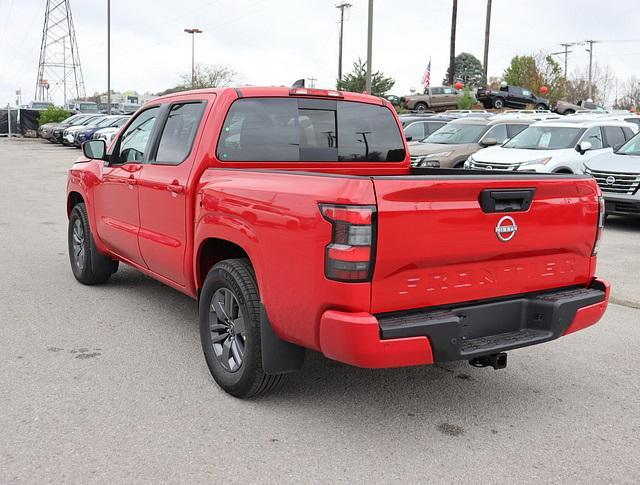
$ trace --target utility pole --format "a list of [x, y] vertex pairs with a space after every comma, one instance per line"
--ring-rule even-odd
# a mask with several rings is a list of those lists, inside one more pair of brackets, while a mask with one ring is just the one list
[[339, 43], [338, 70], [338, 80], [341, 81], [342, 79], [342, 63], [343, 41], [343, 35], [344, 15], [345, 9], [349, 9], [352, 5], [352, 4], [344, 2], [337, 5], [336, 4], [336, 8], [340, 9], [340, 20]]
[[560, 44], [564, 47], [564, 75], [565, 79], [567, 79], [568, 73], [568, 54], [573, 51], [568, 50], [569, 47], [575, 45], [574, 43], [562, 43], [564, 44]]
[[317, 78], [313, 77], [311, 77], [306, 79], [310, 80], [309, 81], [309, 88], [315, 88], [315, 81], [317, 81]]
[[594, 40], [586, 40], [588, 41], [584, 41], [584, 42], [589, 44], [589, 49], [586, 50], [589, 52], [589, 61], [588, 84], [588, 95], [589, 99], [593, 99], [592, 96], [592, 72], [593, 50], [593, 44], [598, 42]]
[[366, 90], [367, 94], [372, 94], [372, 84], [371, 80], [372, 72], [372, 40], [373, 18], [373, 0], [369, 0], [368, 7], [368, 26], [367, 49], [367, 62], [366, 85]]
[[192, 75], [191, 86], [193, 90], [195, 83], [195, 59], [194, 55], [195, 45], [195, 34], [200, 33], [204, 32], [203, 31], [197, 28], [188, 28], [184, 29], [184, 31], [192, 36]]
[[487, 2], [485, 32], [484, 57], [483, 61], [484, 73], [484, 81], [485, 87], [488, 83], [488, 56], [489, 52], [490, 30], [492, 0], [487, 0]]
[[457, 8], [458, 0], [453, 0], [452, 5], [452, 17], [451, 30], [450, 53], [450, 60], [449, 69], [448, 84], [452, 86], [454, 82], [455, 66], [455, 46], [456, 34], [457, 12]]
[[107, 0], [107, 114], [111, 115], [111, 98], [110, 75], [110, 0]]
[[555, 56], [553, 55], [563, 55], [564, 57], [564, 77], [566, 82], [568, 78], [568, 54], [574, 52], [567, 49], [570, 47], [576, 45], [576, 43], [561, 43], [563, 44], [559, 44], [565, 49], [562, 51], [557, 52], [553, 52], [549, 55]]

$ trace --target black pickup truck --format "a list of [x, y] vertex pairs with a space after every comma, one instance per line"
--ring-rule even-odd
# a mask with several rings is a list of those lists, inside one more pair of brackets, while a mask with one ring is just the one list
[[528, 105], [532, 105], [537, 109], [549, 110], [549, 100], [537, 96], [527, 89], [522, 87], [505, 85], [507, 86], [501, 86], [499, 90], [494, 90], [487, 88], [480, 88], [477, 90], [476, 99], [483, 104], [485, 108], [494, 108], [501, 109], [505, 107], [515, 108], [519, 109], [524, 108]]

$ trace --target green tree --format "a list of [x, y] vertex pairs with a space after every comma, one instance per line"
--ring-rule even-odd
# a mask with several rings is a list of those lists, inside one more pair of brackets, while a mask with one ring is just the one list
[[[366, 76], [367, 68], [366, 63], [359, 58], [353, 65], [353, 70], [349, 73], [343, 76], [343, 80], [337, 80], [336, 87], [339, 90], [361, 93], [366, 90]], [[391, 89], [395, 82], [392, 78], [386, 76], [380, 71], [372, 72], [372, 94], [376, 96], [381, 96], [385, 94]]]
[[61, 108], [53, 106], [49, 106], [47, 109], [40, 112], [39, 123], [41, 125], [48, 123], [53, 123], [60, 122], [70, 116], [69, 112]]
[[[454, 77], [453, 77], [456, 81], [460, 81], [472, 88], [483, 86], [484, 74], [482, 63], [476, 57], [469, 53], [462, 53], [455, 57]], [[448, 83], [449, 75], [449, 69], [447, 69], [446, 76], [442, 83]]]
[[465, 84], [463, 96], [459, 97], [458, 100], [457, 105], [459, 109], [471, 109], [474, 105], [476, 103], [476, 99], [472, 96], [471, 91], [469, 86]]
[[534, 90], [542, 85], [542, 75], [538, 69], [535, 58], [532, 56], [516, 56], [513, 57], [509, 66], [504, 72], [503, 77], [504, 81], [510, 85], [519, 86]]
[[545, 85], [548, 89], [548, 93], [542, 96], [549, 99], [552, 105], [558, 100], [565, 96], [567, 84], [560, 65], [552, 56], [541, 53], [537, 55], [514, 56], [508, 68], [504, 71], [503, 78], [506, 83], [510, 85], [519, 86], [529, 89], [535, 94], [539, 94], [540, 88]]

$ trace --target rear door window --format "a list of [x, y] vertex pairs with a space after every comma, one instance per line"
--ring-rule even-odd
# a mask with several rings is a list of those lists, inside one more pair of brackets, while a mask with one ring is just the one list
[[613, 147], [617, 145], [625, 144], [625, 136], [623, 131], [621, 127], [613, 126], [605, 126], [603, 128], [606, 142], [605, 147]]
[[193, 103], [174, 104], [170, 109], [168, 116], [161, 135], [155, 159], [156, 163], [177, 165], [186, 159], [191, 150], [204, 108], [204, 103], [199, 102]]
[[227, 161], [279, 161], [286, 162], [309, 161], [366, 161], [375, 162], [380, 161], [397, 162], [405, 160], [405, 152], [402, 136], [391, 111], [387, 107], [360, 103], [343, 101], [295, 98], [245, 98], [234, 101], [225, 120], [217, 149], [218, 160]]

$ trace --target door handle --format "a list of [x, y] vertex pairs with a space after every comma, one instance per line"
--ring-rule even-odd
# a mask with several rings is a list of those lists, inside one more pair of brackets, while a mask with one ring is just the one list
[[167, 188], [170, 192], [178, 194], [183, 192], [185, 188], [181, 185], [179, 183], [176, 179], [172, 183], [167, 186]]

